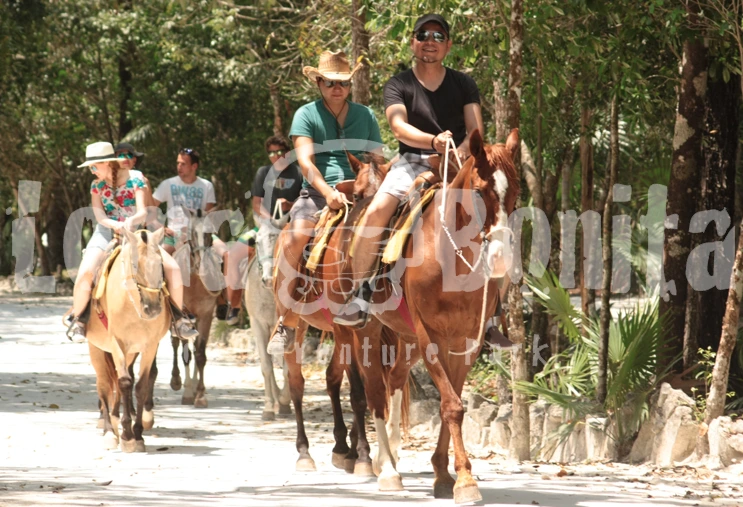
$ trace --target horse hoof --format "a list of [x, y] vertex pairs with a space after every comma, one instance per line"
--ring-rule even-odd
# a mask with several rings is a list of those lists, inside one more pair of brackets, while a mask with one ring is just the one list
[[135, 440], [134, 452], [142, 453], [146, 452], [146, 448], [145, 445], [144, 440]]
[[274, 421], [276, 417], [275, 418], [275, 413], [271, 411], [263, 411], [261, 415], [261, 419], [264, 421]]
[[129, 453], [137, 452], [137, 441], [133, 439], [131, 440], [123, 440], [123, 438], [120, 442], [120, 449], [122, 452]]
[[104, 429], [105, 427], [104, 421], [103, 418], [99, 418], [97, 422], [97, 429]]
[[372, 463], [368, 462], [361, 462], [357, 461], [355, 464], [353, 474], [360, 477], [371, 477], [375, 476], [373, 470]]
[[193, 397], [188, 397], [184, 396], [183, 398], [182, 396], [181, 404], [184, 405], [193, 405], [195, 400], [194, 399]]
[[310, 457], [305, 458], [299, 458], [296, 463], [296, 471], [303, 472], [312, 472], [316, 471], [316, 466], [314, 460]]
[[332, 457], [331, 461], [333, 466], [336, 468], [340, 469], [345, 470], [345, 454], [333, 453], [332, 452]]
[[153, 411], [149, 410], [144, 410], [142, 416], [142, 422], [144, 430], [149, 430], [153, 428], [154, 424], [154, 415]]
[[344, 470], [349, 474], [353, 474], [355, 469], [356, 459], [352, 459], [346, 458], [344, 460]]
[[454, 486], [453, 495], [455, 504], [464, 504], [477, 502], [482, 500], [482, 496], [476, 483], [472, 483], [460, 487]]
[[206, 397], [202, 396], [195, 399], [194, 403], [194, 407], [197, 408], [208, 408], [208, 402]]
[[279, 410], [278, 415], [285, 418], [290, 417], [292, 416], [292, 412], [290, 404], [284, 405], [283, 406], [280, 402], [279, 405]]
[[450, 481], [443, 482], [439, 481], [434, 481], [434, 498], [441, 499], [452, 499], [454, 496], [453, 490], [454, 488], [454, 480]]
[[179, 391], [182, 387], [182, 382], [180, 378], [178, 377], [172, 377], [171, 379], [170, 386], [173, 391]]
[[103, 444], [105, 450], [114, 450], [118, 448], [119, 444], [119, 440], [115, 434], [111, 432], [106, 432], [103, 437]]
[[378, 485], [379, 491], [401, 491], [404, 489], [400, 475], [395, 473], [395, 474], [389, 473], [391, 474], [384, 474], [379, 476], [378, 481]]

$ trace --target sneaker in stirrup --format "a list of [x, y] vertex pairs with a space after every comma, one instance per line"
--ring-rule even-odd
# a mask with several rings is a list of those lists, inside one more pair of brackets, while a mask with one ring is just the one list
[[182, 339], [187, 340], [190, 342], [194, 342], [199, 335], [199, 333], [190, 321], [186, 317], [182, 317], [176, 321], [174, 325], [176, 333]]
[[239, 320], [239, 314], [240, 308], [234, 308], [230, 306], [228, 311], [226, 315], [225, 321], [228, 325], [233, 326], [238, 324]]
[[365, 327], [369, 319], [370, 302], [372, 294], [369, 284], [366, 280], [358, 290], [343, 306], [333, 320], [334, 323], [355, 328], [361, 328]]
[[275, 332], [267, 346], [267, 352], [271, 355], [282, 355], [293, 345], [295, 337], [295, 329], [284, 326], [282, 323], [279, 323]]
[[69, 340], [75, 343], [84, 343], [86, 340], [86, 328], [85, 324], [81, 322], [71, 314], [67, 318], [68, 328], [66, 334]]

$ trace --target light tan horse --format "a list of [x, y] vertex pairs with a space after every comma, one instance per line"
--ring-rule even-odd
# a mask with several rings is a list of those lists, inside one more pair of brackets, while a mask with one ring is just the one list
[[[91, 360], [96, 371], [96, 381], [104, 423], [104, 442], [107, 448], [115, 447], [118, 441], [119, 405], [123, 400], [124, 414], [120, 421], [122, 428], [120, 445], [123, 452], [145, 452], [142, 431], [152, 427], [154, 420], [151, 401], [151, 369], [159, 343], [170, 327], [171, 313], [164, 287], [162, 258], [159, 247], [165, 229], [154, 233], [144, 230], [134, 233], [124, 230], [125, 241], [117, 258], [112, 262], [103, 295], [99, 300], [92, 301], [92, 311], [87, 331]], [[132, 396], [133, 381], [128, 370], [138, 355], [140, 356], [139, 380], [136, 385], [137, 411], [133, 427], [132, 418], [134, 411]]]
[[[190, 361], [191, 355], [186, 342], [183, 343], [183, 355], [185, 370], [184, 390], [181, 401], [182, 405], [192, 405], [197, 408], [206, 408], [208, 404], [204, 381], [204, 371], [207, 359], [206, 350], [217, 300], [223, 284], [220, 258], [212, 248], [212, 236], [210, 231], [214, 229], [208, 221], [208, 215], [204, 216], [201, 210], [190, 212], [188, 241], [177, 248], [174, 257], [186, 279], [185, 273], [189, 273], [188, 282], [184, 288], [184, 307], [196, 317], [196, 324], [199, 335], [193, 345], [195, 362], [192, 372]], [[171, 339], [174, 353], [171, 381], [171, 389], [178, 391], [181, 387], [181, 380], [178, 365], [178, 350], [181, 340], [173, 335]]]

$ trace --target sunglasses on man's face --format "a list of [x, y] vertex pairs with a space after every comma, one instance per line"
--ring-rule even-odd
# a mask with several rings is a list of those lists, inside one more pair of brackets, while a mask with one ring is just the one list
[[130, 153], [126, 152], [122, 152], [117, 155], [117, 158], [122, 159], [130, 159], [135, 158], [133, 157], [135, 156]]
[[285, 150], [277, 150], [273, 151], [268, 151], [267, 153], [269, 157], [275, 157], [273, 156], [279, 157], [284, 155], [285, 154]]
[[438, 31], [432, 31], [422, 30], [415, 33], [415, 39], [420, 42], [428, 41], [431, 36], [436, 43], [442, 43], [446, 41], [447, 37], [445, 33]]
[[344, 88], [347, 88], [351, 86], [351, 81], [329, 80], [328, 80], [320, 78], [317, 80], [321, 82], [328, 88], [332, 88], [337, 84]]

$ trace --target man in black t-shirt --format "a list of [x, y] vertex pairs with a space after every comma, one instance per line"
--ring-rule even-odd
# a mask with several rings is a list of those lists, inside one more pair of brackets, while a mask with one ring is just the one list
[[[288, 219], [288, 211], [299, 195], [303, 179], [301, 172], [296, 164], [287, 164], [284, 156], [289, 150], [289, 142], [281, 136], [272, 136], [265, 141], [265, 148], [271, 165], [258, 168], [251, 190], [254, 222], [259, 228], [279, 226]], [[239, 310], [241, 306], [243, 290], [243, 279], [239, 267], [244, 258], [248, 258], [255, 243], [256, 231], [249, 229], [240, 235], [230, 248], [228, 270], [228, 281], [227, 294], [229, 306], [227, 313], [226, 322], [234, 326], [239, 320]], [[286, 218], [282, 221], [278, 218], [286, 214]], [[277, 219], [273, 224], [271, 218]]]
[[[292, 203], [298, 198], [301, 190], [303, 178], [300, 168], [294, 163], [285, 164], [284, 156], [289, 150], [288, 140], [280, 136], [272, 136], [266, 140], [265, 148], [272, 165], [260, 167], [257, 172], [251, 189], [252, 199], [252, 207], [256, 224], [263, 219], [275, 218], [288, 212], [291, 208]], [[279, 203], [280, 211], [277, 207]]]
[[393, 165], [359, 224], [356, 234], [357, 245], [354, 250], [353, 269], [359, 288], [334, 319], [336, 323], [361, 328], [367, 323], [369, 302], [371, 295], [368, 280], [376, 271], [380, 257], [379, 244], [400, 201], [420, 173], [431, 169], [427, 158], [434, 153], [445, 153], [448, 138], [454, 141], [461, 160], [469, 155], [469, 137], [474, 130], [483, 131], [479, 92], [473, 79], [467, 75], [444, 66], [443, 61], [452, 47], [449, 25], [441, 15], [427, 13], [416, 21], [410, 43], [415, 61], [413, 68], [392, 77], [384, 87], [385, 113], [394, 135], [399, 142], [400, 160]]

